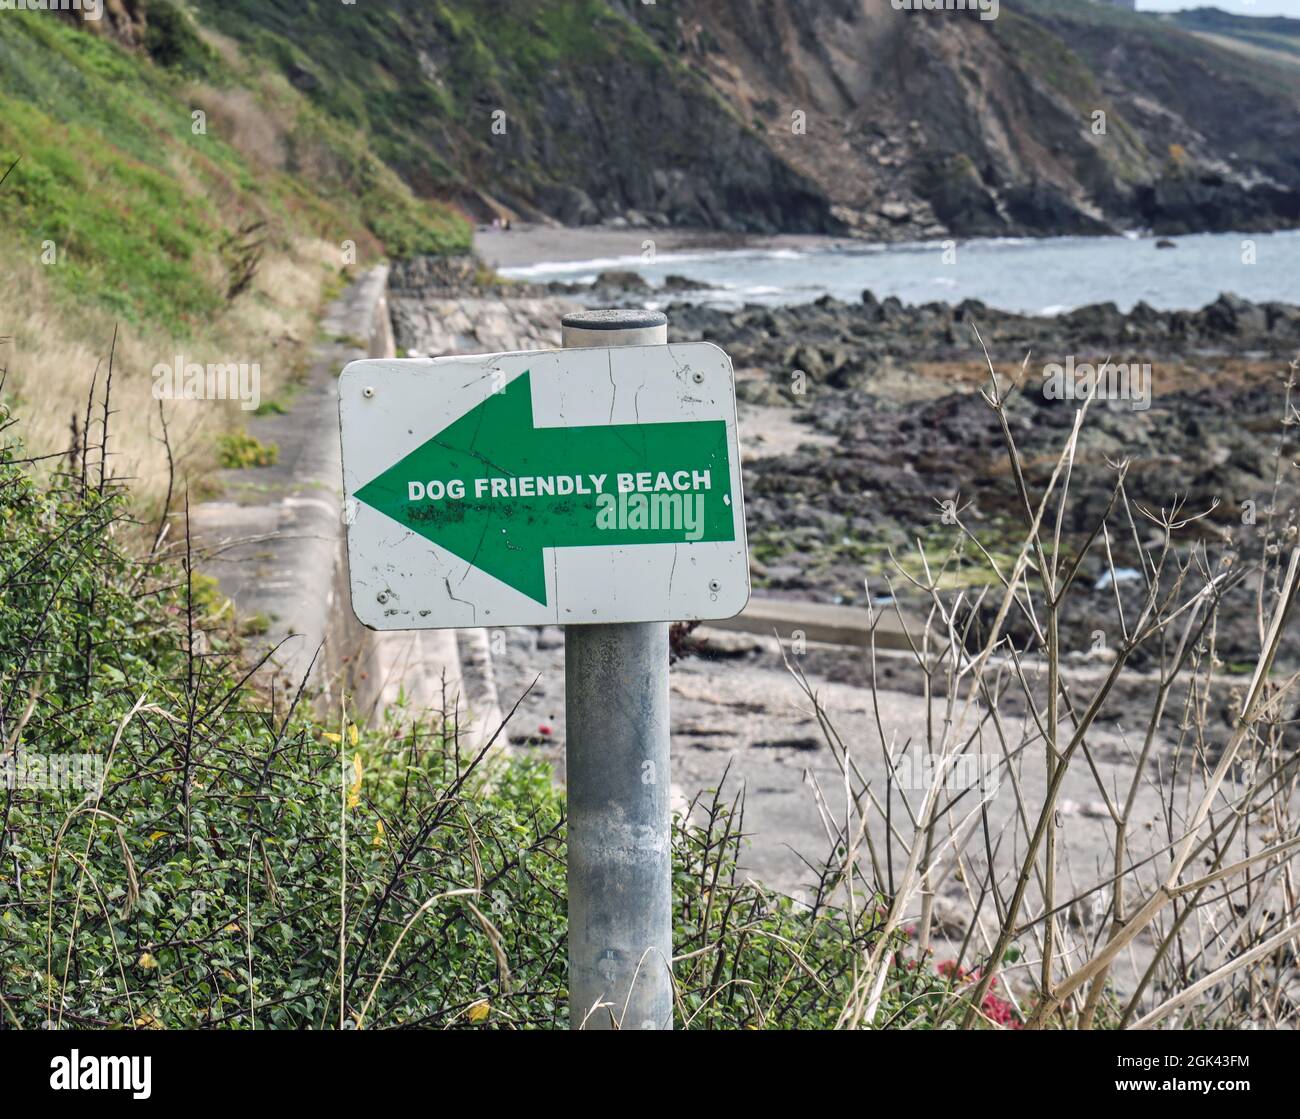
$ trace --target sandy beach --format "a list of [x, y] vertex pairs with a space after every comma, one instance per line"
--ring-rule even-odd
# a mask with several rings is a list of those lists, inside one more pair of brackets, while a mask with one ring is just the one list
[[537, 224], [517, 225], [508, 231], [483, 226], [475, 231], [474, 249], [492, 268], [505, 269], [554, 262], [639, 258], [645, 250], [645, 241], [653, 241], [656, 252], [674, 252], [694, 250], [795, 249], [804, 250], [842, 245], [861, 245], [859, 241], [818, 235], [788, 234], [767, 236], [731, 234], [707, 230], [637, 227], [616, 228], [607, 226], [574, 228]]

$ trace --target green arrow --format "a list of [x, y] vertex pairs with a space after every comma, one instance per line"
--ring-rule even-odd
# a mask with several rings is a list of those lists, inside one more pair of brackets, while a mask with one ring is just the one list
[[[726, 425], [724, 420], [545, 428], [534, 427], [529, 372], [525, 372], [355, 492], [355, 498], [545, 606], [547, 602], [543, 549], [734, 540]], [[619, 474], [639, 482], [647, 491], [618, 492]], [[464, 496], [431, 498], [438, 484]]]

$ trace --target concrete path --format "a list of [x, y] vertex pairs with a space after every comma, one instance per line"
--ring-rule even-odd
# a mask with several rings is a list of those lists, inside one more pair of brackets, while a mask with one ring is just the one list
[[[280, 452], [275, 466], [221, 471], [222, 497], [191, 510], [191, 530], [200, 553], [199, 569], [216, 577], [241, 619], [261, 618], [266, 632], [249, 641], [255, 653], [277, 648], [271, 664], [278, 688], [294, 691], [312, 668], [311, 685], [326, 704], [335, 705], [344, 690], [361, 718], [381, 717], [403, 696], [410, 711], [439, 710], [445, 700], [472, 712], [475, 735], [491, 734], [500, 718], [483, 631], [374, 633], [363, 629], [354, 619], [348, 599], [343, 524], [336, 379], [342, 368], [353, 359], [393, 356], [393, 339], [386, 301], [387, 268], [379, 267], [363, 275], [332, 304], [325, 315], [311, 371], [285, 414], [249, 418], [248, 431], [264, 444], [275, 444]], [[466, 648], [472, 671], [462, 669], [461, 647]]]
[[809, 641], [864, 648], [874, 645], [878, 649], [906, 650], [920, 646], [923, 625], [920, 620], [898, 611], [891, 606], [877, 608], [873, 616], [864, 608], [758, 597], [752, 597], [745, 610], [735, 617], [709, 623], [712, 628], [770, 637], [777, 633], [784, 642]]
[[279, 646], [274, 659], [282, 685], [295, 688], [316, 658], [315, 679], [328, 689], [337, 675], [342, 657], [317, 658], [318, 650], [331, 631], [340, 632], [338, 612], [343, 607], [337, 573], [341, 536], [341, 473], [335, 378], [346, 362], [368, 355], [360, 345], [334, 339], [372, 340], [386, 280], [386, 268], [372, 270], [346, 290], [328, 309], [310, 372], [285, 414], [250, 417], [246, 428], [258, 441], [278, 447], [278, 460], [274, 466], [222, 471], [219, 476], [223, 496], [191, 510], [191, 531], [204, 554], [199, 567], [216, 578], [241, 618], [259, 617], [268, 623], [265, 635], [251, 642], [258, 650]]

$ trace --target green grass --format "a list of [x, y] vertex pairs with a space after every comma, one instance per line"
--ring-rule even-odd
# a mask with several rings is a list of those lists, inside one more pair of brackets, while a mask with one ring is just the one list
[[[310, 75], [308, 98], [331, 117], [346, 120], [367, 134], [373, 149], [419, 193], [471, 191], [480, 186], [495, 194], [527, 193], [540, 183], [565, 178], [563, 162], [591, 138], [582, 134], [583, 122], [600, 107], [585, 105], [592, 73], [639, 73], [662, 85], [663, 96], [695, 98], [710, 118], [731, 114], [706, 85], [691, 80], [638, 25], [616, 14], [605, 0], [395, 0], [382, 5], [343, 6], [330, 0], [198, 0], [200, 17], [282, 71]], [[489, 127], [495, 110], [504, 110], [517, 139], [494, 138]], [[672, 18], [638, 6], [635, 17], [654, 23]], [[668, 153], [685, 138], [664, 135], [655, 141]], [[545, 162], [539, 156], [539, 135], [552, 137]]]
[[221, 277], [212, 260], [224, 225], [203, 197], [189, 191], [159, 163], [158, 155], [179, 143], [190, 116], [168, 96], [167, 82], [150, 67], [108, 43], [38, 13], [15, 13], [0, 22], [0, 163], [18, 162], [0, 195], [5, 232], [19, 250], [38, 258], [44, 241], [54, 241], [61, 265], [53, 272], [73, 299], [95, 299], [129, 321], [152, 320], [182, 334], [198, 319], [213, 313], [222, 305]]
[[19, 161], [7, 180], [0, 204], [10, 230], [21, 230], [19, 240], [35, 258], [46, 241], [53, 242], [61, 266], [54, 272], [73, 299], [95, 299], [130, 321], [148, 318], [183, 334], [200, 318], [214, 313], [224, 304], [220, 278], [209, 265], [221, 231], [200, 199], [186, 193], [176, 180], [109, 145], [99, 132], [81, 125], [60, 123], [29, 104], [9, 96], [0, 96], [0, 161]]
[[56, 243], [61, 267], [52, 272], [71, 301], [95, 300], [128, 322], [149, 321], [183, 337], [224, 305], [230, 268], [221, 247], [253, 222], [268, 222], [273, 244], [303, 236], [356, 241], [363, 260], [385, 252], [395, 256], [465, 251], [471, 229], [456, 213], [415, 196], [370, 150], [364, 136], [308, 104], [283, 80], [249, 88], [266, 116], [289, 122], [284, 144], [295, 157], [322, 169], [314, 175], [296, 174], [292, 161], [281, 169], [256, 166], [213, 128], [196, 135], [191, 114], [210, 88], [191, 81], [210, 78], [226, 91], [256, 80], [255, 67], [242, 74], [221, 68], [176, 8], [151, 0], [151, 13], [169, 13], [152, 23], [147, 45], [156, 61], [38, 12], [13, 12], [0, 21], [0, 168], [18, 161], [0, 197], [4, 236], [10, 250], [37, 258], [45, 241]]
[[279, 449], [276, 444], [264, 444], [253, 436], [243, 432], [235, 432], [218, 436], [218, 462], [225, 469], [240, 469], [273, 466], [278, 461]]
[[1019, 0], [1004, 5], [1008, 12], [1027, 15], [1063, 41], [1086, 62], [1109, 51], [1120, 36], [1126, 49], [1144, 60], [1143, 65], [1175, 75], [1203, 72], [1213, 75], [1216, 83], [1235, 81], [1251, 86], [1263, 96], [1277, 98], [1279, 83], [1292, 93], [1300, 92], [1300, 75], [1290, 68], [1250, 59], [1189, 34], [1186, 17], [1190, 15], [1195, 23], [1198, 13], [1181, 13], [1171, 18], [1157, 18], [1149, 13], [1131, 12], [1105, 5], [1075, 0]]

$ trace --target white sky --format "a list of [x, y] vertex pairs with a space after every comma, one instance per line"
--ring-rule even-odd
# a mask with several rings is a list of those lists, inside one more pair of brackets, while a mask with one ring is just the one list
[[1139, 10], [1160, 11], [1173, 11], [1199, 7], [1216, 7], [1229, 12], [1246, 15], [1279, 15], [1300, 19], [1300, 0], [1212, 0], [1206, 3], [1201, 3], [1196, 0], [1139, 0], [1138, 5]]

